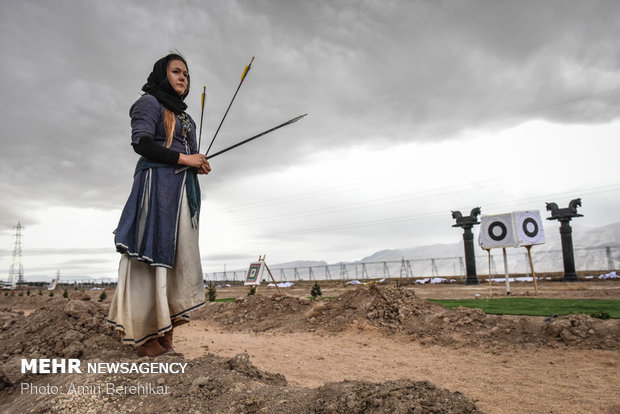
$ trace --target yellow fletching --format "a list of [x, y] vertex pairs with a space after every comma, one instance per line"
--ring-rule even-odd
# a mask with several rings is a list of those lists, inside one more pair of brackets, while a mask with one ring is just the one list
[[203, 91], [201, 101], [201, 106], [204, 107], [205, 101], [205, 94]]
[[249, 66], [250, 65], [246, 66], [242, 75], [241, 80], [243, 80], [247, 73]]

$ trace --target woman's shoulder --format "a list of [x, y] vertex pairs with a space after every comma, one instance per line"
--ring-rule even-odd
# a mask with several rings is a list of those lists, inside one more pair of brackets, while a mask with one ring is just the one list
[[145, 93], [137, 100], [133, 103], [129, 111], [131, 115], [137, 110], [141, 112], [146, 112], [155, 114], [159, 115], [161, 111], [162, 106], [155, 96]]

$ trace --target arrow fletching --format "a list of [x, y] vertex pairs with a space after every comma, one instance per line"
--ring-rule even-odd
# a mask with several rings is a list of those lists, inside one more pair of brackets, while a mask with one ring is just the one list
[[251, 62], [245, 68], [241, 78], [241, 82], [243, 82], [244, 79], [247, 74], [251, 68], [251, 65], [254, 59], [254, 57], [252, 57]]

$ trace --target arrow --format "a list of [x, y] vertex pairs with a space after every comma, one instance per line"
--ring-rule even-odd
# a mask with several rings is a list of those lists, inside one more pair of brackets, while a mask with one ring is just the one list
[[268, 130], [258, 134], [245, 140], [233, 145], [207, 157], [207, 159], [213, 158], [217, 156], [235, 148], [251, 141], [269, 133], [280, 128], [298, 121], [299, 120], [308, 114], [303, 114], [281, 124]]
[[[303, 114], [270, 129], [251, 137], [238, 143], [233, 145], [207, 157], [207, 159], [213, 158], [228, 151], [240, 146], [251, 141], [267, 134], [280, 128], [291, 124], [308, 115], [307, 114]], [[175, 170], [175, 174], [182, 172], [190, 168], [190, 167], [185, 166]]]
[[206, 155], [208, 154], [210, 149], [213, 144], [222, 125], [228, 113], [237, 94], [247, 74], [250, 71], [254, 58], [253, 56], [250, 63], [246, 66], [244, 70], [239, 84], [237, 88], [221, 121], [208, 148], [205, 154]]

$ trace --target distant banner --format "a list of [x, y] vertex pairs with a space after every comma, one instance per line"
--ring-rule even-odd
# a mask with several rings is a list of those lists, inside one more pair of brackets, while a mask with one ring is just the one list
[[57, 283], [57, 279], [55, 278], [51, 280], [48, 286], [48, 290], [52, 291], [55, 290]]
[[264, 270], [264, 263], [265, 262], [261, 261], [256, 263], [251, 263], [247, 273], [246, 278], [244, 285], [260, 285], [262, 277], [262, 274]]

